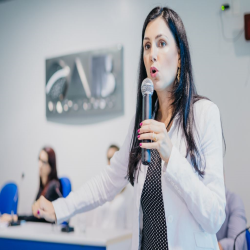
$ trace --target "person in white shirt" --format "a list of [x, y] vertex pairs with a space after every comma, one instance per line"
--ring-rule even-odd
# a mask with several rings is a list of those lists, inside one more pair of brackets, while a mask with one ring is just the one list
[[[97, 176], [85, 184], [66, 198], [61, 198], [52, 203], [41, 197], [34, 206], [33, 212], [35, 216], [59, 223], [78, 213], [89, 211], [111, 200], [130, 182], [134, 187], [132, 249], [174, 249], [183, 250], [206, 249], [219, 249], [216, 234], [225, 220], [225, 206], [226, 202], [223, 172], [223, 140], [219, 109], [216, 105], [207, 99], [198, 95], [193, 81], [191, 60], [187, 38], [184, 26], [180, 17], [175, 11], [166, 7], [156, 7], [148, 15], [144, 23], [142, 33], [136, 111], [135, 115], [132, 119], [123, 145], [111, 160], [110, 168], [106, 168]], [[142, 107], [141, 84], [145, 78], [150, 78], [154, 86], [154, 92], [152, 96], [152, 103], [154, 108], [153, 119], [142, 121]], [[148, 165], [141, 164], [141, 148], [151, 149], [152, 162]], [[142, 139], [153, 140], [148, 143], [142, 143]]]
[[235, 243], [235, 249], [238, 250], [247, 250], [246, 233], [241, 233], [237, 238], [237, 235], [245, 229], [247, 228], [247, 221], [244, 206], [244, 204], [241, 198], [238, 194], [232, 192], [228, 189], [226, 187], [226, 218], [223, 224], [220, 229], [216, 234], [220, 250], [232, 250], [234, 247], [234, 241]]

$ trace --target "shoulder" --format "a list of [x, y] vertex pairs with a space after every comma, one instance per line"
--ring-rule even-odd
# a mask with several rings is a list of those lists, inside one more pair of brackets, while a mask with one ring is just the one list
[[206, 128], [209, 124], [214, 123], [220, 125], [220, 113], [219, 109], [217, 105], [211, 101], [206, 99], [201, 99], [197, 101], [196, 101], [193, 106], [193, 112], [196, 125], [201, 128], [201, 127]]
[[194, 123], [195, 128], [202, 143], [205, 143], [209, 141], [210, 141], [211, 143], [212, 137], [214, 142], [222, 143], [222, 131], [220, 113], [219, 109], [216, 104], [209, 100], [206, 99], [202, 99], [194, 103], [193, 107]]
[[193, 106], [194, 111], [194, 115], [200, 117], [198, 116], [202, 116], [205, 117], [207, 114], [212, 113], [219, 113], [219, 109], [217, 105], [211, 101], [207, 99], [201, 99], [197, 101], [196, 101]]

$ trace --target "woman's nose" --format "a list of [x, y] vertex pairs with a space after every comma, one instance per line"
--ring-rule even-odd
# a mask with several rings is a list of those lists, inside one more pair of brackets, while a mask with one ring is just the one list
[[157, 59], [157, 49], [153, 46], [152, 45], [150, 56], [150, 60], [153, 62], [155, 62]]

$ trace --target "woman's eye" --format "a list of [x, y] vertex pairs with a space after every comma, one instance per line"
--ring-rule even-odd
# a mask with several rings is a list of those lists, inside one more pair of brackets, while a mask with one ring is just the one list
[[147, 44], [144, 46], [145, 50], [146, 50], [150, 48], [150, 46], [151, 45]]
[[160, 41], [159, 45], [160, 43], [160, 47], [165, 47], [166, 46], [166, 42], [164, 41]]

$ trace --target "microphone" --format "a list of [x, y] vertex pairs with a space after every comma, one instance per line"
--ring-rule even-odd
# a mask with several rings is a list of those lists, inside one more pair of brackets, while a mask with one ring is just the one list
[[[146, 120], [147, 119], [151, 119], [152, 117], [152, 96], [154, 89], [153, 83], [151, 79], [147, 78], [145, 79], [144, 79], [141, 86], [141, 90], [143, 98], [142, 103], [142, 121]], [[146, 149], [142, 148], [142, 155], [141, 159], [143, 164], [145, 165], [149, 165], [151, 161], [151, 154], [150, 149]], [[143, 144], [144, 143], [152, 142], [150, 140], [142, 140]]]

